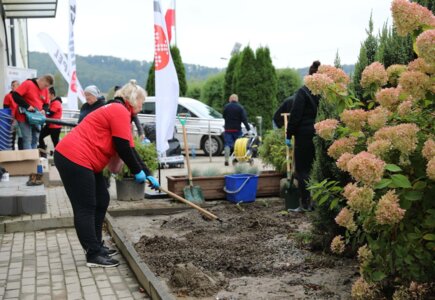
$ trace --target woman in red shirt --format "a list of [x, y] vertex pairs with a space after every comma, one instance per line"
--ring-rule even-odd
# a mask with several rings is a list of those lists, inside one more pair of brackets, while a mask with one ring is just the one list
[[113, 267], [119, 265], [118, 261], [109, 257], [117, 253], [102, 245], [102, 226], [110, 199], [102, 173], [104, 168], [114, 156], [118, 155], [135, 175], [136, 182], [141, 183], [147, 180], [152, 188], [159, 189], [159, 184], [140, 158], [134, 147], [131, 129], [131, 118], [140, 111], [146, 95], [145, 90], [136, 84], [134, 79], [117, 91], [113, 102], [99, 108], [89, 115], [76, 127], [60, 141], [55, 150], [54, 161], [59, 173], [73, 208], [75, 228], [80, 242], [86, 253], [87, 267]]
[[[55, 124], [45, 124], [40, 133], [39, 139], [39, 143], [38, 147], [41, 152], [41, 156], [47, 157], [46, 151], [47, 147], [44, 141], [45, 137], [50, 136], [54, 147], [56, 147], [59, 141], [59, 138], [62, 126]], [[49, 91], [50, 104], [47, 112], [46, 113], [47, 117], [58, 120], [62, 119], [62, 99], [56, 96], [55, 88], [51, 87], [50, 86]]]

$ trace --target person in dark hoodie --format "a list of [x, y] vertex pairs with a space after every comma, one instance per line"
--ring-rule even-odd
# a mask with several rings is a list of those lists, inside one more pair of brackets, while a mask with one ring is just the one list
[[[286, 143], [288, 147], [292, 147], [291, 137], [295, 136], [294, 154], [296, 177], [298, 181], [298, 186], [300, 194], [300, 206], [294, 211], [301, 211], [312, 210], [311, 199], [310, 193], [307, 189], [307, 184], [314, 159], [315, 151], [313, 140], [315, 133], [314, 127], [320, 96], [314, 96], [308, 88], [304, 84], [296, 93], [293, 105], [290, 114], [287, 130]], [[309, 70], [309, 75], [316, 73], [320, 65], [320, 61], [314, 61]]]
[[[55, 148], [59, 142], [59, 138], [62, 126], [54, 124], [46, 124], [42, 129], [39, 138], [39, 143], [38, 147], [41, 151], [43, 157], [46, 157], [46, 152], [47, 146], [44, 141], [44, 137], [45, 139], [49, 134]], [[55, 88], [51, 87], [50, 86], [49, 91], [50, 104], [46, 114], [47, 117], [60, 120], [62, 117], [62, 102], [61, 98], [56, 96]]]
[[102, 106], [106, 104], [104, 97], [101, 93], [99, 89], [94, 85], [90, 85], [85, 88], [84, 91], [86, 102], [87, 103], [83, 104], [80, 110], [78, 122], [79, 123], [90, 113]]
[[247, 120], [246, 110], [238, 102], [238, 97], [236, 94], [232, 94], [229, 98], [229, 103], [225, 105], [223, 113], [223, 117], [225, 121], [224, 130], [225, 128], [224, 136], [225, 148], [224, 146], [225, 156], [225, 166], [229, 166], [229, 161], [230, 153], [232, 149], [237, 138], [242, 136], [241, 124], [243, 123], [248, 131], [250, 131], [250, 126]]

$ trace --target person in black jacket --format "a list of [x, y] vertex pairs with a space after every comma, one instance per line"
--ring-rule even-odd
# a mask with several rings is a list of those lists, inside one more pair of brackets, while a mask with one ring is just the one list
[[85, 88], [84, 92], [86, 100], [86, 103], [82, 105], [79, 115], [78, 123], [80, 123], [87, 115], [95, 110], [100, 107], [106, 104], [104, 97], [101, 93], [99, 89], [94, 85], [90, 85]]
[[[306, 86], [303, 86], [297, 91], [290, 115], [287, 130], [286, 142], [287, 146], [292, 147], [291, 141], [291, 137], [295, 136], [294, 154], [296, 177], [298, 180], [298, 186], [300, 193], [300, 206], [297, 211], [312, 210], [310, 193], [306, 188], [312, 166], [314, 159], [315, 152], [313, 140], [315, 133], [314, 127], [320, 96], [314, 96]], [[320, 61], [314, 61], [309, 70], [309, 75], [316, 73], [320, 65]]]
[[225, 128], [224, 136], [225, 148], [224, 146], [225, 156], [225, 166], [229, 166], [229, 159], [230, 153], [232, 149], [237, 138], [241, 137], [242, 133], [241, 127], [241, 123], [243, 123], [248, 131], [250, 131], [250, 126], [247, 120], [246, 112], [244, 108], [238, 102], [238, 97], [236, 94], [232, 94], [229, 98], [229, 103], [225, 105], [223, 113], [223, 117], [225, 121], [224, 130]]

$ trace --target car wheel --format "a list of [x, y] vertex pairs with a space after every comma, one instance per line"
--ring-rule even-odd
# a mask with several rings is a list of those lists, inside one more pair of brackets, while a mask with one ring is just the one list
[[201, 144], [201, 148], [207, 156], [210, 155], [210, 147], [211, 149], [212, 156], [216, 156], [221, 154], [223, 150], [223, 142], [220, 137], [214, 136], [211, 137], [211, 148], [210, 145], [210, 140], [208, 136], [203, 136]]

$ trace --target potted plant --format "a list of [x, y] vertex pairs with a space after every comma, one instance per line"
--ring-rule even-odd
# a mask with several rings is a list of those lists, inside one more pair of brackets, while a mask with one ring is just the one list
[[[140, 200], [144, 199], [145, 183], [139, 184], [135, 182], [134, 177], [131, 173], [128, 167], [124, 164], [119, 172], [115, 174], [117, 197], [118, 200]], [[158, 166], [157, 152], [153, 143], [144, 144], [136, 137], [134, 141], [136, 151], [138, 152], [139, 156], [149, 169], [152, 173], [156, 170]], [[109, 176], [111, 175], [107, 168], [106, 168], [104, 172], [105, 176]]]

